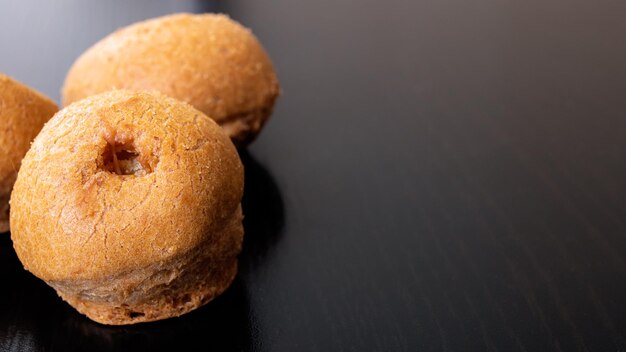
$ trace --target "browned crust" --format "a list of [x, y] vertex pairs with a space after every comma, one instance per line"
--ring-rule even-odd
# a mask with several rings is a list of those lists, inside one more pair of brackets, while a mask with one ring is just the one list
[[220, 271], [214, 273], [208, 272], [192, 285], [183, 289], [169, 291], [148, 303], [113, 305], [109, 303], [84, 300], [76, 296], [66, 296], [59, 292], [62, 298], [82, 314], [99, 323], [109, 325], [126, 325], [161, 320], [180, 316], [198, 308], [209, 302], [226, 290], [235, 277], [237, 269], [237, 261], [233, 260], [227, 265], [223, 265]]
[[[166, 263], [155, 263], [147, 267], [109, 277], [92, 280], [67, 280], [48, 283], [55, 288], [61, 297], [80, 312], [93, 320], [103, 324], [119, 325], [153, 321], [179, 316], [205, 304], [223, 292], [231, 283], [236, 273], [237, 264], [236, 257], [240, 250], [243, 236], [241, 208], [239, 208], [231, 218], [221, 233], [212, 236], [212, 240], [188, 253], [184, 253]], [[222, 249], [219, 253], [211, 249], [217, 246]]]
[[232, 115], [219, 122], [220, 125], [231, 139], [236, 146], [241, 147], [250, 144], [258, 135], [260, 131], [271, 115], [276, 97], [272, 97], [270, 101], [262, 107], [260, 108], [245, 112]]
[[[98, 279], [170, 259], [197, 247], [212, 234], [218, 233], [239, 205], [243, 191], [243, 166], [231, 141], [213, 121], [188, 105], [158, 94], [122, 91], [112, 91], [74, 103], [61, 111], [47, 123], [35, 140], [23, 161], [11, 198], [11, 227], [14, 247], [25, 268], [46, 281], [74, 279]], [[157, 160], [153, 172], [142, 176], [113, 174], [100, 166], [109, 140], [133, 139], [141, 157]]]
[[0, 232], [5, 232], [9, 230], [9, 199], [22, 159], [28, 150], [32, 141], [48, 119], [50, 119], [58, 109], [57, 105], [51, 100], [42, 94], [5, 75], [0, 74]]
[[240, 117], [248, 119], [239, 123], [237, 128], [228, 128], [230, 137], [239, 145], [253, 140], [267, 119], [280, 90], [278, 81], [269, 57], [251, 31], [224, 15], [212, 14], [193, 15], [189, 14], [176, 14], [140, 22], [121, 29], [104, 38], [86, 51], [77, 59], [68, 73], [62, 92], [64, 105], [111, 89], [154, 90], [188, 103], [202, 111], [221, 125], [232, 122], [236, 118]]
[[175, 317], [200, 307], [221, 293], [229, 286], [237, 271], [237, 255], [241, 249], [243, 234], [241, 207], [240, 206], [220, 232], [212, 235], [204, 244], [186, 253], [182, 253], [168, 261], [154, 263], [144, 268], [140, 268], [112, 276], [86, 280], [75, 280], [49, 281], [48, 284], [56, 289], [59, 296], [83, 314], [100, 323], [113, 325], [132, 324]]
[[[243, 232], [240, 200], [243, 192], [243, 167], [233, 144], [216, 123], [189, 105], [157, 93], [112, 91], [82, 100], [63, 109], [47, 123], [24, 158], [11, 198], [11, 234], [15, 250], [25, 268], [54, 287], [65, 300], [92, 319], [107, 324], [124, 324], [161, 319], [178, 315], [200, 306], [225, 289], [234, 276], [236, 256], [240, 251]], [[118, 143], [123, 146], [131, 144], [136, 148], [138, 162], [147, 166], [136, 174], [119, 174], [106, 166], [107, 157]]]

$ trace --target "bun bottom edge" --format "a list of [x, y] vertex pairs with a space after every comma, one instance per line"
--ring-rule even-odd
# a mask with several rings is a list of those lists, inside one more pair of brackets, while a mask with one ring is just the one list
[[163, 294], [149, 301], [130, 304], [126, 303], [118, 305], [107, 302], [101, 302], [86, 300], [76, 295], [67, 295], [57, 290], [60, 297], [79, 312], [95, 322], [107, 325], [127, 325], [161, 320], [180, 316], [196, 309], [206, 304], [226, 290], [235, 278], [237, 271], [237, 259], [235, 256], [231, 261], [219, 268], [211, 268], [211, 262], [207, 261], [207, 265], [202, 275], [203, 279], [171, 290], [164, 290]]
[[4, 233], [8, 233], [10, 229], [9, 221], [7, 218], [6, 220], [0, 219], [0, 234]]

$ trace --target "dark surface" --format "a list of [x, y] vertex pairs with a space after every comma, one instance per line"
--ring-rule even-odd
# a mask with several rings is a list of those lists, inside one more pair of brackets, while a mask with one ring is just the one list
[[186, 316], [162, 322], [117, 328], [98, 325], [77, 314], [43, 283], [21, 269], [8, 237], [0, 238], [0, 349], [13, 351], [150, 350], [359, 351], [626, 351], [626, 24], [626, 2], [614, 0], [442, 1], [238, 1], [212, 2], [118, 1], [37, 1], [3, 2], [0, 6], [0, 69], [58, 99], [58, 90], [73, 59], [90, 44], [117, 27], [144, 18], [177, 11], [223, 10], [254, 30], [272, 56], [284, 89], [273, 118], [260, 138], [242, 155], [246, 166], [245, 225], [247, 231], [239, 275], [231, 288], [214, 302]]

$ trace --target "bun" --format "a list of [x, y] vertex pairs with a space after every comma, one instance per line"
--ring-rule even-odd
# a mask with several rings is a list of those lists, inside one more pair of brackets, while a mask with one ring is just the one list
[[223, 292], [234, 278], [243, 237], [242, 215], [240, 203], [243, 191], [243, 167], [233, 144], [214, 121], [189, 105], [157, 93], [111, 91], [81, 101], [64, 108], [47, 123], [24, 158], [11, 199], [11, 224], [14, 247], [26, 269], [52, 286], [62, 298], [79, 311], [97, 322], [116, 325], [158, 320], [180, 315], [197, 308]]
[[0, 74], [0, 232], [7, 232], [9, 228], [9, 199], [22, 159], [28, 150], [32, 141], [46, 122], [51, 118], [58, 109], [57, 105], [51, 100], [38, 92], [16, 81], [5, 75]]
[[62, 92], [64, 105], [110, 89], [154, 90], [190, 104], [216, 121], [232, 139], [235, 144], [242, 146], [252, 142], [271, 114], [275, 100], [279, 94], [279, 84], [269, 57], [251, 31], [224, 15], [208, 14], [199, 15], [177, 14], [140, 22], [121, 29], [103, 39], [90, 48], [78, 58], [68, 73]]

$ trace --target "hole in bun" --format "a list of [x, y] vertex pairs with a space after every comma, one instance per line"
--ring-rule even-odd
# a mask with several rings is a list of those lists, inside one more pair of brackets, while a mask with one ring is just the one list
[[152, 172], [154, 165], [138, 151], [132, 139], [128, 138], [114, 138], [107, 140], [107, 144], [102, 155], [102, 164], [101, 168], [111, 173], [119, 175], [129, 175], [142, 176]]
[[133, 319], [137, 318], [142, 317], [146, 314], [143, 314], [145, 313], [132, 311], [130, 312], [129, 313], [129, 318]]

